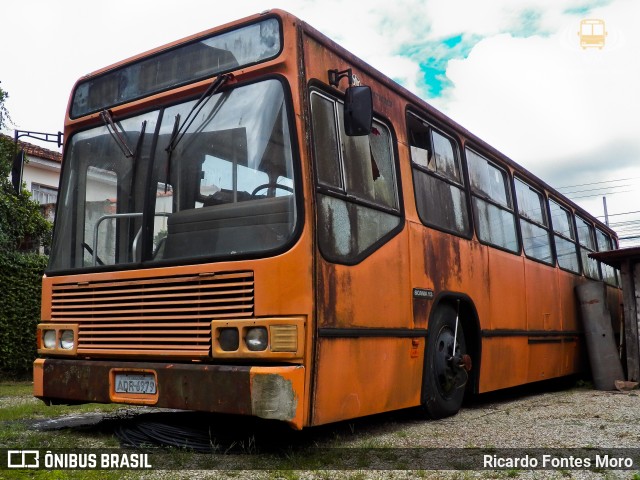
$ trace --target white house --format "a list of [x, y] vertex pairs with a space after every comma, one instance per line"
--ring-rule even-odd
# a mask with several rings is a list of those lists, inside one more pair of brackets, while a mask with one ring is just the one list
[[[45, 214], [52, 220], [55, 208], [55, 204], [57, 199], [60, 174], [62, 158], [62, 154], [56, 151], [49, 150], [33, 144], [18, 140], [18, 150], [22, 149], [25, 154], [25, 162], [23, 168], [23, 181], [26, 185], [27, 190], [31, 192], [32, 198], [43, 206]], [[13, 142], [13, 138], [6, 135], [1, 135], [6, 139]]]

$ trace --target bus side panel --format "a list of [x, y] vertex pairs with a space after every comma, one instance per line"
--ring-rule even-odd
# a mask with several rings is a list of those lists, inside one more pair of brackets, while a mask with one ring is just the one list
[[483, 330], [509, 330], [520, 331], [526, 329], [526, 300], [524, 266], [523, 258], [517, 255], [486, 246], [488, 250], [489, 268], [489, 309], [487, 313], [487, 317], [483, 320], [481, 312], [481, 323]]
[[483, 337], [482, 342], [482, 361], [479, 386], [479, 393], [487, 392], [523, 384], [527, 382], [529, 356], [528, 339], [524, 336], [497, 336], [493, 337]]
[[523, 257], [489, 247], [484, 247], [488, 249], [489, 279], [488, 309], [478, 311], [483, 332], [481, 367], [479, 385], [479, 393], [481, 393], [526, 383], [528, 375], [529, 351], [526, 337], [515, 334], [526, 329], [527, 321], [524, 263]]
[[532, 382], [557, 377], [563, 375], [563, 360], [564, 356], [563, 347], [564, 340], [562, 336], [536, 335], [532, 332], [552, 331], [559, 332], [561, 328], [559, 297], [560, 292], [555, 268], [532, 261], [525, 261], [525, 268], [527, 321], [527, 329], [532, 336], [528, 338], [529, 357], [528, 362], [528, 377], [527, 381]]
[[575, 274], [558, 269], [558, 288], [561, 313], [562, 330], [566, 332], [576, 332], [575, 337], [566, 338], [563, 347], [564, 358], [563, 359], [563, 375], [583, 372], [586, 367], [588, 359], [585, 346], [582, 335], [583, 328], [580, 316], [579, 302], [575, 293], [575, 287], [585, 281], [584, 278]]
[[318, 328], [346, 329], [356, 327], [363, 328], [413, 328], [410, 312], [411, 291], [406, 273], [409, 269], [409, 260], [406, 251], [406, 233], [400, 233], [359, 264], [351, 266], [328, 263], [319, 257], [317, 274], [318, 306]]
[[560, 312], [559, 298], [565, 294], [569, 295], [573, 292], [560, 292], [555, 268], [536, 262], [525, 262], [526, 294], [527, 316], [527, 329], [531, 331], [537, 331], [546, 330], [559, 331], [562, 327], [561, 323]]
[[[479, 393], [522, 384], [528, 380], [529, 356], [526, 336], [521, 335], [527, 327], [526, 287], [523, 257], [492, 248], [473, 240], [468, 240], [412, 223], [411, 227], [412, 287], [433, 289], [435, 298], [441, 294], [460, 293], [470, 297], [478, 313], [482, 340], [482, 359], [474, 359], [474, 368], [480, 368]], [[431, 305], [424, 314], [415, 310], [416, 321], [430, 314]], [[520, 337], [514, 334], [519, 331]]]
[[585, 281], [582, 277], [566, 271], [558, 270], [557, 279], [558, 277], [558, 290], [563, 293], [559, 295], [560, 307], [560, 312], [562, 325], [562, 329], [566, 331], [582, 331], [582, 324], [580, 320], [580, 309], [578, 300], [575, 291], [575, 287]]
[[434, 290], [434, 297], [444, 292], [457, 292], [466, 294], [472, 299], [477, 308], [487, 307], [490, 303], [488, 298], [490, 281], [487, 272], [487, 260], [486, 249], [478, 243], [469, 241], [456, 236], [427, 228], [420, 224], [411, 223], [412, 284], [413, 288], [428, 288]]
[[316, 425], [393, 410], [420, 405], [421, 385], [425, 339], [417, 338], [321, 338], [318, 343], [318, 353], [320, 361], [317, 375], [313, 417], [313, 424]]
[[406, 230], [390, 240], [357, 265], [340, 265], [327, 262], [318, 253], [317, 268], [317, 311], [318, 337], [314, 384], [312, 424], [320, 424], [419, 404], [422, 375], [422, 353], [425, 335], [418, 333], [412, 338], [411, 291], [406, 273], [409, 269], [409, 259], [406, 252], [407, 237]]

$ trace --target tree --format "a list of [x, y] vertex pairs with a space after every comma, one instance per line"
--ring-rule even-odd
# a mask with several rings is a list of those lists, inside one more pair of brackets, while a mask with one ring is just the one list
[[[49, 245], [52, 226], [41, 213], [39, 204], [31, 200], [31, 195], [23, 186], [17, 194], [14, 190], [10, 178], [11, 169], [16, 153], [15, 143], [9, 137], [1, 136], [0, 141], [0, 251], [24, 251], [40, 244]], [[11, 120], [4, 102], [8, 97], [8, 93], [0, 88], [0, 130], [7, 127]]]
[[0, 130], [4, 129], [8, 123], [12, 123], [11, 119], [4, 103], [8, 97], [8, 93], [0, 88]]
[[[52, 226], [41, 214], [39, 205], [30, 199], [30, 194], [23, 186], [17, 194], [9, 178], [16, 151], [14, 143], [11, 137], [0, 136], [0, 293], [0, 354], [0, 379], [7, 377], [22, 377], [29, 374], [33, 361], [36, 356], [36, 326], [39, 320], [41, 279], [48, 258], [34, 251], [33, 246], [48, 242]], [[0, 131], [12, 123], [4, 103], [9, 94], [0, 88]]]

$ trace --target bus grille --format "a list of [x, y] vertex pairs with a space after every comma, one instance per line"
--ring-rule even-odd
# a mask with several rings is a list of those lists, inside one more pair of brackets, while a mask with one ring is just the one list
[[254, 285], [253, 272], [228, 273], [160, 277], [145, 279], [79, 283], [56, 284], [52, 285], [52, 321], [78, 324], [78, 355], [125, 355], [168, 357], [209, 357], [211, 345], [211, 321], [215, 319], [231, 319], [252, 317], [254, 313]]

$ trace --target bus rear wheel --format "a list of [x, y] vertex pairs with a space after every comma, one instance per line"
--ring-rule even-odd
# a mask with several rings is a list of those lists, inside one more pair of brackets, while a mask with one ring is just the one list
[[461, 322], [459, 322], [456, 337], [456, 310], [447, 304], [439, 307], [433, 316], [430, 323], [425, 355], [425, 369], [423, 383], [423, 391], [424, 407], [429, 416], [434, 419], [442, 418], [456, 414], [461, 407], [465, 392], [465, 387], [469, 376], [465, 366], [468, 362], [465, 338]]

